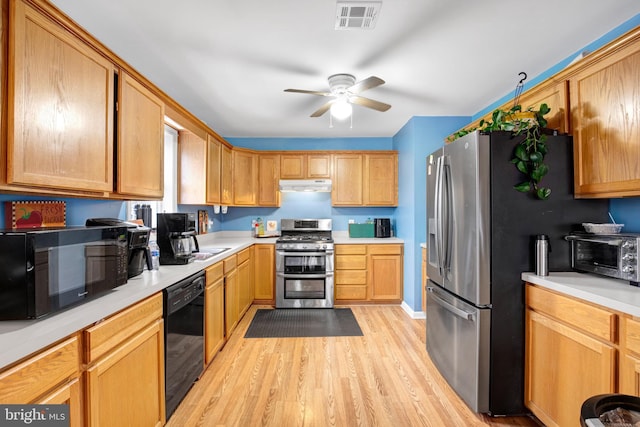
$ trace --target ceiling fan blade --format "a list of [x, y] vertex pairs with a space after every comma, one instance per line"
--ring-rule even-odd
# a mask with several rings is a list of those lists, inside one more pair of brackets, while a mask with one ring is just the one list
[[356, 83], [347, 89], [350, 93], [354, 94], [358, 94], [366, 90], [374, 88], [381, 85], [385, 83], [385, 81], [375, 76], [372, 76]]
[[335, 101], [336, 100], [331, 100], [320, 107], [320, 108], [310, 115], [310, 117], [319, 117], [321, 116], [329, 110]]
[[363, 97], [359, 96], [349, 96], [349, 102], [379, 111], [384, 112], [391, 108], [391, 105], [378, 101]]
[[321, 96], [334, 96], [334, 94], [327, 92], [314, 91], [295, 89], [285, 89], [284, 91], [286, 92], [299, 93], [316, 95]]

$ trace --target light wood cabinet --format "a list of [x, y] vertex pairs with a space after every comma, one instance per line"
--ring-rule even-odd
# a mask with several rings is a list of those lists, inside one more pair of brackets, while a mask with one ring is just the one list
[[139, 425], [152, 426], [162, 426], [165, 421], [164, 364], [164, 335], [162, 315], [162, 294], [159, 293], [120, 312], [84, 331], [86, 372], [86, 404], [88, 425], [96, 426]]
[[620, 334], [621, 348], [619, 372], [619, 393], [631, 395], [640, 396], [640, 319], [625, 315], [620, 317]]
[[221, 187], [220, 183], [221, 179], [221, 145], [219, 141], [210, 135], [206, 135], [206, 140], [189, 131], [184, 130], [179, 132], [179, 171], [178, 200], [180, 204], [193, 204], [197, 205], [220, 204]]
[[161, 99], [147, 88], [121, 70], [118, 80], [119, 93], [118, 108], [117, 192], [121, 194], [149, 198], [163, 198], [164, 175], [164, 105]]
[[225, 315], [224, 306], [225, 302], [224, 293], [224, 265], [222, 261], [206, 268], [205, 308], [205, 323], [204, 327], [205, 335], [205, 364], [209, 364], [214, 359], [217, 352], [221, 349], [225, 342]]
[[369, 206], [396, 206], [398, 203], [398, 158], [396, 153], [383, 153], [381, 154], [364, 154], [364, 161], [363, 190], [363, 204]]
[[224, 293], [225, 299], [225, 335], [227, 340], [228, 340], [239, 321], [239, 284], [237, 268], [237, 259], [236, 255], [232, 255], [224, 260], [225, 289]]
[[640, 76], [636, 71], [640, 66], [640, 40], [623, 46], [616, 51], [596, 62], [588, 65], [570, 77], [571, 121], [574, 145], [574, 167], [575, 193], [577, 197], [616, 197], [640, 195], [640, 122]]
[[238, 265], [237, 269], [238, 273], [238, 318], [240, 319], [247, 311], [253, 302], [254, 296], [254, 273], [253, 246], [241, 251], [237, 254], [237, 259]]
[[281, 155], [281, 168], [280, 179], [326, 179], [331, 178], [331, 155], [327, 153], [289, 153]]
[[254, 298], [258, 303], [265, 304], [273, 304], [275, 297], [275, 245], [271, 244], [256, 244], [254, 248]]
[[363, 204], [363, 156], [360, 154], [333, 154], [333, 169], [334, 171], [332, 183], [332, 205], [337, 206], [355, 206]]
[[399, 244], [352, 245], [335, 244], [335, 300], [343, 302], [355, 301], [366, 302], [401, 302], [403, 294], [403, 246]]
[[[551, 111], [544, 117], [547, 121], [547, 128], [555, 130], [563, 134], [569, 132], [569, 112], [568, 81], [564, 80], [556, 81], [552, 80], [548, 80], [522, 94], [520, 98], [520, 104], [523, 110], [525, 110], [531, 107], [538, 111], [542, 103], [547, 104]], [[513, 102], [502, 107], [504, 109], [512, 108]]]
[[225, 206], [232, 205], [234, 201], [233, 184], [233, 153], [231, 148], [223, 144], [221, 147], [221, 198], [220, 203]]
[[280, 204], [279, 179], [280, 173], [280, 155], [276, 154], [264, 154], [260, 153], [258, 156], [258, 191], [257, 204], [260, 206], [279, 206]]
[[33, 403], [40, 404], [58, 404], [67, 405], [69, 409], [69, 423], [70, 427], [79, 427], [84, 425], [83, 420], [81, 397], [80, 399], [81, 393], [80, 381], [76, 378], [64, 384], [57, 389]]
[[23, 1], [10, 1], [11, 24], [9, 28], [9, 59], [7, 112], [7, 183], [27, 186], [98, 192], [113, 192], [114, 65], [98, 52]]
[[255, 153], [233, 148], [233, 195], [234, 205], [256, 205], [256, 195], [258, 164], [258, 159]]
[[527, 284], [525, 386], [525, 404], [546, 426], [578, 426], [580, 409], [583, 402], [593, 395], [616, 392], [617, 352], [614, 341], [616, 336], [616, 314], [598, 307]]

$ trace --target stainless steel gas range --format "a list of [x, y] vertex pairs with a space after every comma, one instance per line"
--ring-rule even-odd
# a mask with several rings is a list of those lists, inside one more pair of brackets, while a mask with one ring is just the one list
[[276, 308], [334, 308], [334, 244], [331, 234], [332, 224], [331, 219], [281, 219], [281, 236], [276, 242]]

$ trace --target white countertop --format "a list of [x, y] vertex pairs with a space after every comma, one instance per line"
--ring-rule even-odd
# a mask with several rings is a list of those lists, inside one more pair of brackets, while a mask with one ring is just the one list
[[331, 233], [335, 244], [398, 244], [403, 244], [404, 240], [396, 237], [380, 238], [353, 238], [349, 237], [348, 231], [335, 231]]
[[539, 276], [532, 273], [522, 273], [522, 280], [577, 298], [581, 299], [621, 312], [640, 317], [640, 287], [630, 286], [629, 282], [585, 273], [571, 272], [552, 272], [547, 276]]
[[[101, 296], [60, 312], [35, 320], [13, 321], [0, 321], [0, 369], [37, 351], [54, 343], [158, 292], [171, 285], [199, 272], [209, 266], [254, 244], [274, 244], [277, 237], [259, 238], [252, 238], [249, 231], [225, 231], [197, 236], [200, 249], [204, 253], [209, 248], [231, 248], [204, 261], [195, 261], [186, 265], [161, 265], [158, 271], [145, 271], [140, 275], [129, 279], [127, 283]], [[403, 240], [396, 238], [349, 238], [347, 232], [334, 232], [335, 243], [368, 244], [403, 243]]]

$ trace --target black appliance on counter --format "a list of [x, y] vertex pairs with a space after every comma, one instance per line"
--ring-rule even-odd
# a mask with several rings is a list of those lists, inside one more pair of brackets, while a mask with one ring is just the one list
[[164, 289], [164, 334], [165, 356], [165, 401], [166, 419], [167, 422], [193, 384], [200, 376], [204, 370], [204, 301], [205, 273], [202, 271]]
[[0, 320], [33, 319], [58, 311], [127, 283], [127, 228], [120, 226], [48, 228], [22, 230], [18, 229], [0, 231]]
[[199, 252], [199, 248], [196, 236], [197, 232], [196, 227], [196, 213], [157, 213], [157, 241], [160, 251], [160, 256], [159, 260], [161, 265], [183, 265], [192, 262], [195, 258], [194, 252]]
[[137, 276], [143, 272], [146, 264], [148, 270], [152, 270], [152, 258], [148, 247], [151, 229], [145, 226], [141, 226], [135, 223], [125, 221], [115, 218], [91, 218], [86, 220], [85, 226], [122, 226], [127, 227], [128, 269], [128, 279]]
[[528, 412], [524, 404], [525, 328], [525, 298], [521, 272], [534, 271], [535, 237], [540, 234], [547, 234], [552, 251], [549, 260], [549, 271], [570, 271], [570, 247], [563, 237], [572, 231], [582, 229], [581, 222], [606, 222], [608, 215], [608, 199], [574, 199], [573, 153], [571, 136], [548, 136], [546, 144], [548, 151], [544, 162], [550, 168], [540, 184], [553, 190], [548, 200], [539, 200], [532, 195], [517, 192], [513, 186], [523, 181], [523, 176], [511, 161], [516, 143], [525, 136], [513, 138], [510, 132], [473, 132], [446, 145], [427, 157], [427, 274], [428, 278], [426, 304], [428, 319], [426, 326], [426, 347], [431, 359], [445, 379], [472, 410], [497, 415], [514, 415]]
[[377, 238], [386, 238], [391, 237], [391, 223], [390, 218], [374, 218], [374, 236]]

